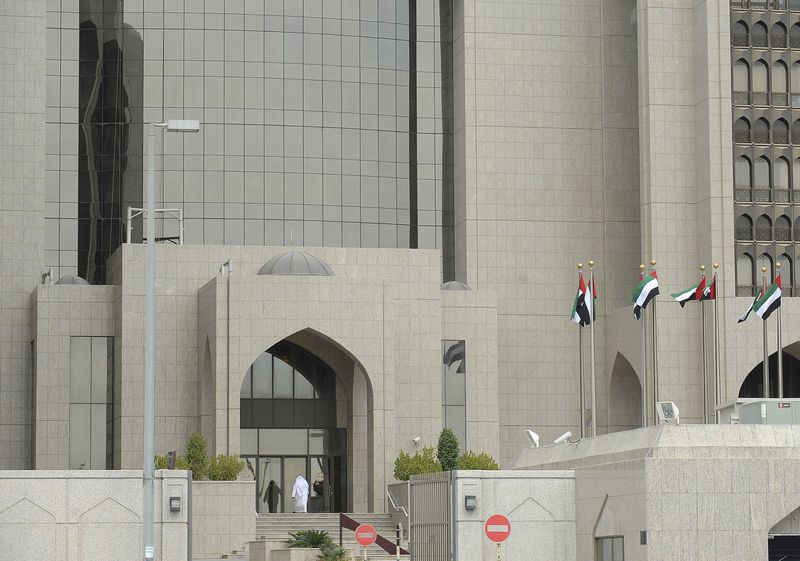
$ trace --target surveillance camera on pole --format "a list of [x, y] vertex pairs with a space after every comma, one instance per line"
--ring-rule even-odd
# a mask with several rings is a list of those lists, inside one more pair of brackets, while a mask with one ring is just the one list
[[555, 444], [561, 444], [568, 441], [573, 435], [570, 431], [567, 431], [552, 442]]

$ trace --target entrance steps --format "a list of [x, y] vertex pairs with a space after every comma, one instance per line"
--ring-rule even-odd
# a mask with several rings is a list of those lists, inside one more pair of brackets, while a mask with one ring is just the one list
[[[302, 530], [322, 530], [327, 532], [333, 542], [339, 544], [339, 513], [283, 513], [267, 514], [259, 513], [256, 519], [256, 539], [274, 543], [273, 549], [285, 547], [283, 543], [290, 538], [289, 534]], [[394, 543], [396, 526], [390, 514], [366, 513], [347, 514], [360, 523], [368, 523], [374, 526], [376, 530], [380, 535]], [[354, 531], [342, 529], [342, 544], [345, 549], [356, 553], [355, 558], [361, 559], [363, 548], [356, 543]], [[368, 558], [378, 560], [395, 559], [395, 555], [387, 553], [374, 544], [368, 548]], [[407, 549], [408, 545], [404, 534], [403, 548]], [[407, 560], [410, 558], [406, 555], [400, 558]]]

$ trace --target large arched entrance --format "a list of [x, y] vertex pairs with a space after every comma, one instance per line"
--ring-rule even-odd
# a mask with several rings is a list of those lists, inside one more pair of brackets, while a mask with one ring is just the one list
[[[796, 342], [783, 348], [783, 370], [784, 392], [782, 397], [789, 398], [800, 397], [800, 342]], [[763, 385], [763, 361], [751, 370], [743, 381], [739, 391], [738, 398], [759, 398], [764, 396]], [[769, 397], [774, 398], [778, 397], [778, 374], [777, 351], [769, 356]]]
[[621, 353], [617, 353], [615, 360], [609, 387], [608, 414], [608, 433], [638, 428], [642, 426], [642, 392], [640, 383], [635, 371], [629, 362]]
[[296, 476], [303, 475], [311, 486], [308, 508], [309, 512], [340, 512], [347, 509], [348, 468], [347, 399], [340, 379], [332, 368], [317, 356], [294, 342], [283, 340], [260, 355], [248, 369], [241, 386], [240, 401], [240, 452], [256, 480], [256, 507], [258, 512], [293, 512], [291, 490]]

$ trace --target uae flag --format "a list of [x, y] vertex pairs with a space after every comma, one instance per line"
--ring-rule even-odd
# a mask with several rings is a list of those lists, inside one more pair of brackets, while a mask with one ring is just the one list
[[634, 304], [633, 313], [635, 319], [639, 320], [642, 314], [642, 310], [646, 308], [648, 304], [655, 296], [659, 294], [659, 289], [658, 280], [655, 270], [650, 275], [646, 276], [642, 279], [634, 290], [632, 299]]
[[781, 306], [781, 282], [780, 275], [778, 275], [775, 282], [767, 290], [765, 294], [754, 303], [753, 308], [758, 316], [764, 320], [768, 319], [773, 312]]
[[579, 274], [579, 285], [572, 309], [571, 320], [581, 326], [588, 325], [591, 321], [592, 315], [591, 308], [593, 308], [590, 296], [582, 274]]
[[702, 292], [702, 296], [697, 299], [700, 300], [716, 300], [716, 275], [714, 275], [711, 285], [705, 286], [705, 277], [701, 283], [704, 287]]
[[756, 304], [761, 297], [760, 291], [759, 293], [753, 300], [750, 306], [746, 310], [740, 317], [736, 323], [741, 323], [747, 320], [752, 310], [754, 309]]
[[[697, 294], [700, 284], [691, 287], [681, 292], [677, 293], [671, 294], [672, 298], [680, 304], [683, 309], [686, 303], [697, 299]], [[703, 281], [700, 283], [704, 285]]]

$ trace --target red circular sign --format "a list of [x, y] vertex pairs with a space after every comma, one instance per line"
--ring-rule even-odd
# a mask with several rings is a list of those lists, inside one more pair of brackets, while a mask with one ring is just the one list
[[492, 541], [498, 543], [505, 541], [509, 536], [511, 532], [511, 526], [509, 521], [504, 515], [493, 515], [485, 522], [484, 530], [487, 537]]
[[372, 545], [376, 541], [377, 535], [375, 528], [369, 524], [361, 524], [356, 528], [355, 532], [355, 536], [358, 543], [363, 546], [367, 546]]

